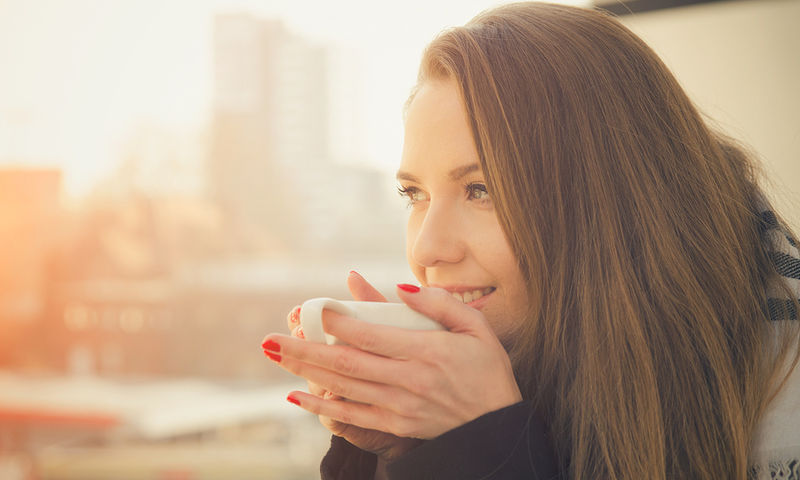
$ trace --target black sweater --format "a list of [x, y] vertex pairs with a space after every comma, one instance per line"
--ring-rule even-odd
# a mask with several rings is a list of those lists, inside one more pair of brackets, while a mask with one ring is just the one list
[[[441, 480], [560, 479], [557, 464], [550, 438], [543, 422], [533, 414], [529, 403], [521, 402], [514, 405], [488, 413], [474, 420], [423, 443], [386, 466], [390, 480], [415, 480], [432, 479]], [[323, 480], [373, 480], [378, 457], [354, 446], [341, 437], [333, 436], [330, 449], [321, 463], [321, 476]]]

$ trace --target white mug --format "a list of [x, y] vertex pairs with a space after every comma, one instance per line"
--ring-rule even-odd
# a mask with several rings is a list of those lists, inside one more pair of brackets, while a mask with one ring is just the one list
[[444, 330], [441, 324], [401, 303], [349, 301], [343, 301], [322, 297], [308, 300], [301, 305], [300, 314], [300, 322], [304, 335], [307, 340], [330, 344], [346, 344], [333, 336], [323, 331], [322, 322], [322, 313], [325, 308], [338, 313], [372, 323], [398, 327], [415, 330]]

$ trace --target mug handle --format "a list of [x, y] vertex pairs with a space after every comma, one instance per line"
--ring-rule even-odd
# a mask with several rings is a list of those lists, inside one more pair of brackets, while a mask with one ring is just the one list
[[324, 309], [329, 309], [343, 315], [355, 317], [355, 312], [339, 301], [331, 298], [323, 297], [310, 299], [302, 304], [300, 312], [300, 323], [302, 327], [304, 335], [307, 340], [329, 344], [331, 345], [340, 343], [337, 338], [332, 335], [325, 333], [322, 324], [322, 314]]

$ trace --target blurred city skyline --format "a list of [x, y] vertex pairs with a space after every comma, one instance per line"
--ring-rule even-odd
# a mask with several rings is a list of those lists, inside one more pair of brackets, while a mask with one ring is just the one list
[[[286, 332], [286, 312], [306, 299], [318, 296], [348, 298], [346, 272], [356, 269], [394, 302], [394, 284], [415, 281], [404, 259], [404, 201], [396, 196], [394, 175], [402, 148], [402, 111], [425, 44], [446, 27], [462, 24], [481, 11], [502, 2], [483, 0], [393, 2], [281, 0], [0, 0], [0, 245], [0, 368], [0, 479], [141, 479], [250, 478], [300, 480], [316, 478], [329, 433], [313, 417], [284, 402], [285, 393], [303, 384], [264, 358], [258, 346], [266, 332]], [[797, 80], [800, 76], [800, 32], [794, 24], [800, 12], [797, 0], [722, 1], [627, 17], [622, 20], [653, 46], [715, 124], [754, 146], [787, 186], [800, 184]], [[612, 1], [622, 9], [639, 2]], [[568, 0], [561, 2], [586, 6], [590, 1]]]
[[[285, 315], [294, 305], [314, 296], [348, 297], [344, 283], [347, 269], [361, 270], [380, 289], [409, 277], [402, 260], [402, 203], [392, 191], [393, 180], [372, 161], [355, 138], [365, 126], [360, 70], [336, 71], [336, 49], [291, 30], [283, 20], [246, 11], [213, 14], [209, 37], [207, 110], [195, 118], [168, 110], [190, 106], [195, 90], [172, 104], [168, 89], [182, 87], [165, 62], [162, 69], [141, 62], [154, 86], [163, 78], [166, 90], [151, 94], [166, 100], [162, 114], [144, 99], [140, 109], [151, 112], [142, 120], [121, 99], [129, 90], [113, 54], [106, 63], [65, 45], [66, 60], [51, 50], [51, 63], [29, 66], [39, 84], [26, 88], [22, 67], [13, 81], [0, 82], [5, 102], [0, 107], [0, 203], [0, 307], [0, 478], [118, 478], [123, 471], [131, 478], [254, 478], [307, 479], [313, 476], [328, 436], [312, 416], [287, 407], [283, 392], [303, 385], [267, 362], [257, 347], [266, 332], [285, 331]], [[64, 69], [66, 81], [55, 90], [46, 91], [60, 80], [47, 68]], [[92, 172], [93, 153], [106, 168]], [[81, 63], [95, 70], [79, 76]], [[115, 43], [113, 33], [95, 38]], [[17, 110], [6, 108], [10, 99], [22, 106]], [[75, 190], [76, 174], [86, 191]], [[202, 464], [210, 449], [216, 458]]]
[[[328, 136], [333, 163], [367, 165], [391, 172], [397, 167], [402, 141], [401, 107], [415, 79], [417, 65], [425, 44], [442, 29], [463, 23], [480, 11], [503, 2], [476, 0], [448, 3], [414, 1], [397, 3], [348, 0], [340, 2], [227, 0], [115, 1], [0, 0], [0, 127], [0, 165], [51, 167], [62, 169], [65, 195], [83, 198], [118, 169], [127, 150], [143, 131], [159, 131], [167, 148], [182, 147], [182, 164], [170, 166], [180, 178], [175, 180], [177, 190], [199, 191], [204, 187], [203, 166], [191, 148], [207, 140], [213, 113], [213, 19], [220, 14], [246, 13], [262, 19], [281, 22], [288, 31], [327, 51]], [[561, 1], [586, 6], [589, 1]]]

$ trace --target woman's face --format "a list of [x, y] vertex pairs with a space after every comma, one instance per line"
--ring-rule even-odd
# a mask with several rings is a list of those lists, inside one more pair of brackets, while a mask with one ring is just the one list
[[508, 346], [516, 325], [521, 321], [527, 306], [527, 296], [524, 282], [515, 257], [496, 216], [491, 194], [487, 189], [464, 106], [455, 83], [451, 79], [425, 82], [416, 94], [407, 112], [402, 160], [397, 176], [401, 189], [408, 197], [410, 205], [406, 247], [408, 263], [421, 285], [443, 288], [453, 293], [455, 297], [482, 312], [504, 345]]

